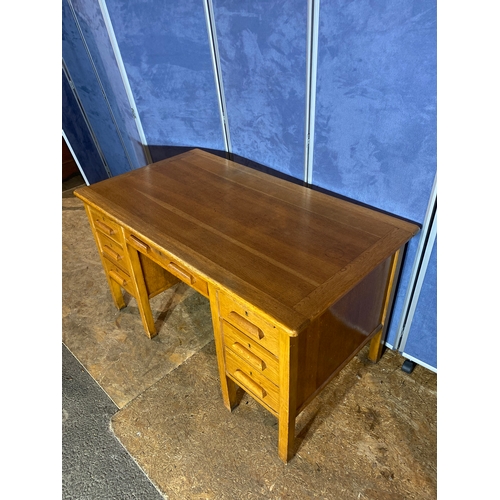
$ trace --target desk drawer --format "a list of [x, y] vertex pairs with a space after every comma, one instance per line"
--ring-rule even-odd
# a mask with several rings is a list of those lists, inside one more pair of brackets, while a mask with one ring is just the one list
[[158, 247], [152, 244], [144, 242], [139, 235], [131, 234], [127, 234], [127, 242], [139, 251], [147, 256], [173, 275], [206, 297], [209, 297], [207, 282], [190, 269], [184, 264], [180, 262]]
[[226, 371], [229, 376], [248, 393], [255, 397], [258, 401], [263, 403], [277, 413], [279, 404], [279, 391], [278, 387], [257, 371], [245, 361], [227, 348], [225, 353]]
[[119, 267], [125, 271], [129, 274], [131, 273], [127, 264], [122, 246], [120, 245], [110, 238], [101, 233], [96, 233], [99, 241], [99, 246], [103, 256]]
[[107, 275], [133, 296], [135, 297], [136, 293], [134, 289], [132, 279], [128, 273], [121, 269], [110, 261], [105, 259], [105, 267]]
[[260, 373], [276, 385], [279, 385], [279, 367], [278, 360], [275, 356], [265, 349], [252, 339], [238, 330], [224, 320], [222, 322], [222, 328], [225, 346], [244, 360], [250, 365], [255, 368], [256, 372]]
[[219, 300], [220, 314], [222, 318], [248, 336], [255, 342], [269, 351], [273, 354], [278, 357], [279, 347], [279, 338], [280, 332], [279, 328], [267, 321], [242, 302], [236, 301], [223, 292], [219, 292]]
[[103, 234], [120, 244], [124, 243], [123, 242], [121, 230], [120, 225], [104, 214], [93, 209], [90, 209], [92, 220], [94, 227], [98, 233]]

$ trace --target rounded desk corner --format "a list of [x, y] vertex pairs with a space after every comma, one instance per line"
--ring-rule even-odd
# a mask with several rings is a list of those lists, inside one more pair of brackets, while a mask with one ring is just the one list
[[298, 337], [301, 333], [307, 329], [311, 322], [311, 320], [309, 319], [304, 319], [304, 321], [297, 326], [293, 328], [288, 329], [287, 334], [291, 337]]

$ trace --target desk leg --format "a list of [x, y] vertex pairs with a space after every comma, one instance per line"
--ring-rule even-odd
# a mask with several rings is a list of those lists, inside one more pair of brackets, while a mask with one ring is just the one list
[[218, 297], [217, 290], [213, 285], [209, 284], [209, 296], [214, 335], [218, 367], [221, 386], [221, 390], [224, 404], [229, 411], [231, 411], [239, 404], [239, 398], [237, 394], [238, 386], [230, 379], [226, 375], [224, 357], [224, 348], [221, 330]]
[[378, 362], [381, 357], [383, 348], [383, 344], [382, 337], [384, 330], [383, 325], [372, 339], [370, 342], [370, 346], [369, 351], [368, 358], [375, 363]]
[[123, 296], [120, 285], [119, 285], [111, 279], [110, 279], [108, 275], [106, 273], [106, 276], [115, 305], [119, 311], [120, 310], [123, 309], [126, 305]]
[[279, 423], [278, 448], [278, 454], [281, 460], [286, 463], [295, 455], [295, 426], [297, 410], [297, 382], [298, 360], [298, 337], [291, 337], [282, 331], [280, 339], [279, 355], [280, 369], [280, 386], [279, 409], [278, 415]]
[[381, 326], [380, 330], [373, 338], [370, 342], [370, 345], [368, 357], [372, 362], [378, 362], [381, 357], [387, 331], [387, 319], [389, 318], [394, 298], [397, 281], [399, 276], [403, 252], [401, 248], [393, 255], [388, 277], [381, 317]]
[[134, 286], [136, 290], [136, 299], [141, 317], [147, 336], [151, 338], [157, 334], [149, 301], [149, 298], [141, 265], [138, 253], [139, 252], [129, 245], [126, 245], [127, 249], [127, 253], [129, 257], [133, 276]]

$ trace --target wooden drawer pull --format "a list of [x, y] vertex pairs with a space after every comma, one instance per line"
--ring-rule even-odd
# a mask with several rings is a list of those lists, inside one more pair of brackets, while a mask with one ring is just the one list
[[235, 379], [239, 381], [249, 389], [256, 395], [263, 399], [267, 395], [266, 391], [243, 372], [240, 370], [236, 370], [234, 374]]
[[249, 333], [255, 337], [260, 340], [265, 336], [261, 329], [234, 311], [229, 314], [229, 318], [231, 321], [233, 323], [241, 329], [248, 333]]
[[118, 261], [122, 259], [123, 258], [122, 255], [121, 255], [108, 246], [104, 244], [103, 249], [103, 253], [104, 253], [113, 260], [116, 261]]
[[133, 235], [129, 235], [128, 239], [131, 242], [142, 250], [147, 253], [150, 251], [150, 246], [145, 243], [138, 238]]
[[105, 233], [109, 235], [111, 235], [115, 234], [115, 230], [99, 220], [95, 220], [95, 225]]
[[125, 287], [127, 283], [127, 280], [123, 278], [114, 271], [112, 270], [110, 271], [109, 272], [109, 276], [115, 281], [123, 287]]
[[181, 279], [189, 284], [193, 284], [195, 281], [194, 277], [189, 273], [172, 262], [168, 263], [168, 268]]
[[232, 344], [233, 350], [248, 362], [260, 370], [264, 370], [266, 366], [263, 360], [261, 359], [238, 342]]

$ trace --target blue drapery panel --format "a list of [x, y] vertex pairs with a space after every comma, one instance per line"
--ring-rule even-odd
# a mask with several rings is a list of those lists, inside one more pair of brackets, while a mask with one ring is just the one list
[[89, 183], [91, 184], [108, 178], [103, 164], [77, 102], [63, 71], [62, 73], [62, 128]]
[[307, 2], [299, 0], [255, 2], [234, 0], [214, 0], [213, 5], [231, 141], [233, 153], [299, 179], [303, 179], [304, 149], [307, 7]]
[[168, 1], [147, 0], [139, 2], [132, 0], [107, 0], [107, 6], [148, 145], [157, 146], [189, 146], [224, 150], [224, 144], [203, 4], [201, 0]]
[[99, 142], [100, 147], [112, 174], [116, 175], [133, 169], [123, 145], [122, 139], [110, 114], [110, 110], [100, 86], [90, 59], [75, 22], [67, 0], [63, 0], [62, 5], [62, 55], [76, 89], [78, 95], [94, 132]]
[[[436, 170], [436, 0], [362, 0], [356, 1], [336, 0], [320, 3], [317, 90], [313, 169], [313, 184], [422, 224], [424, 219]], [[393, 344], [420, 234], [410, 242], [402, 272], [399, 291], [394, 304], [394, 312], [388, 335], [388, 342]]]
[[406, 344], [404, 349], [404, 353], [436, 369], [437, 369], [437, 238], [436, 236], [420, 293]]
[[146, 164], [146, 160], [138, 131], [126, 93], [123, 82], [99, 4], [96, 0], [71, 0], [81, 29], [89, 50], [111, 109], [112, 117], [115, 122], [125, 150], [132, 168], [137, 168]]
[[313, 183], [319, 186], [417, 222], [423, 221], [436, 169], [436, 0], [360, 0], [356, 2], [337, 0], [320, 3], [319, 45]]

